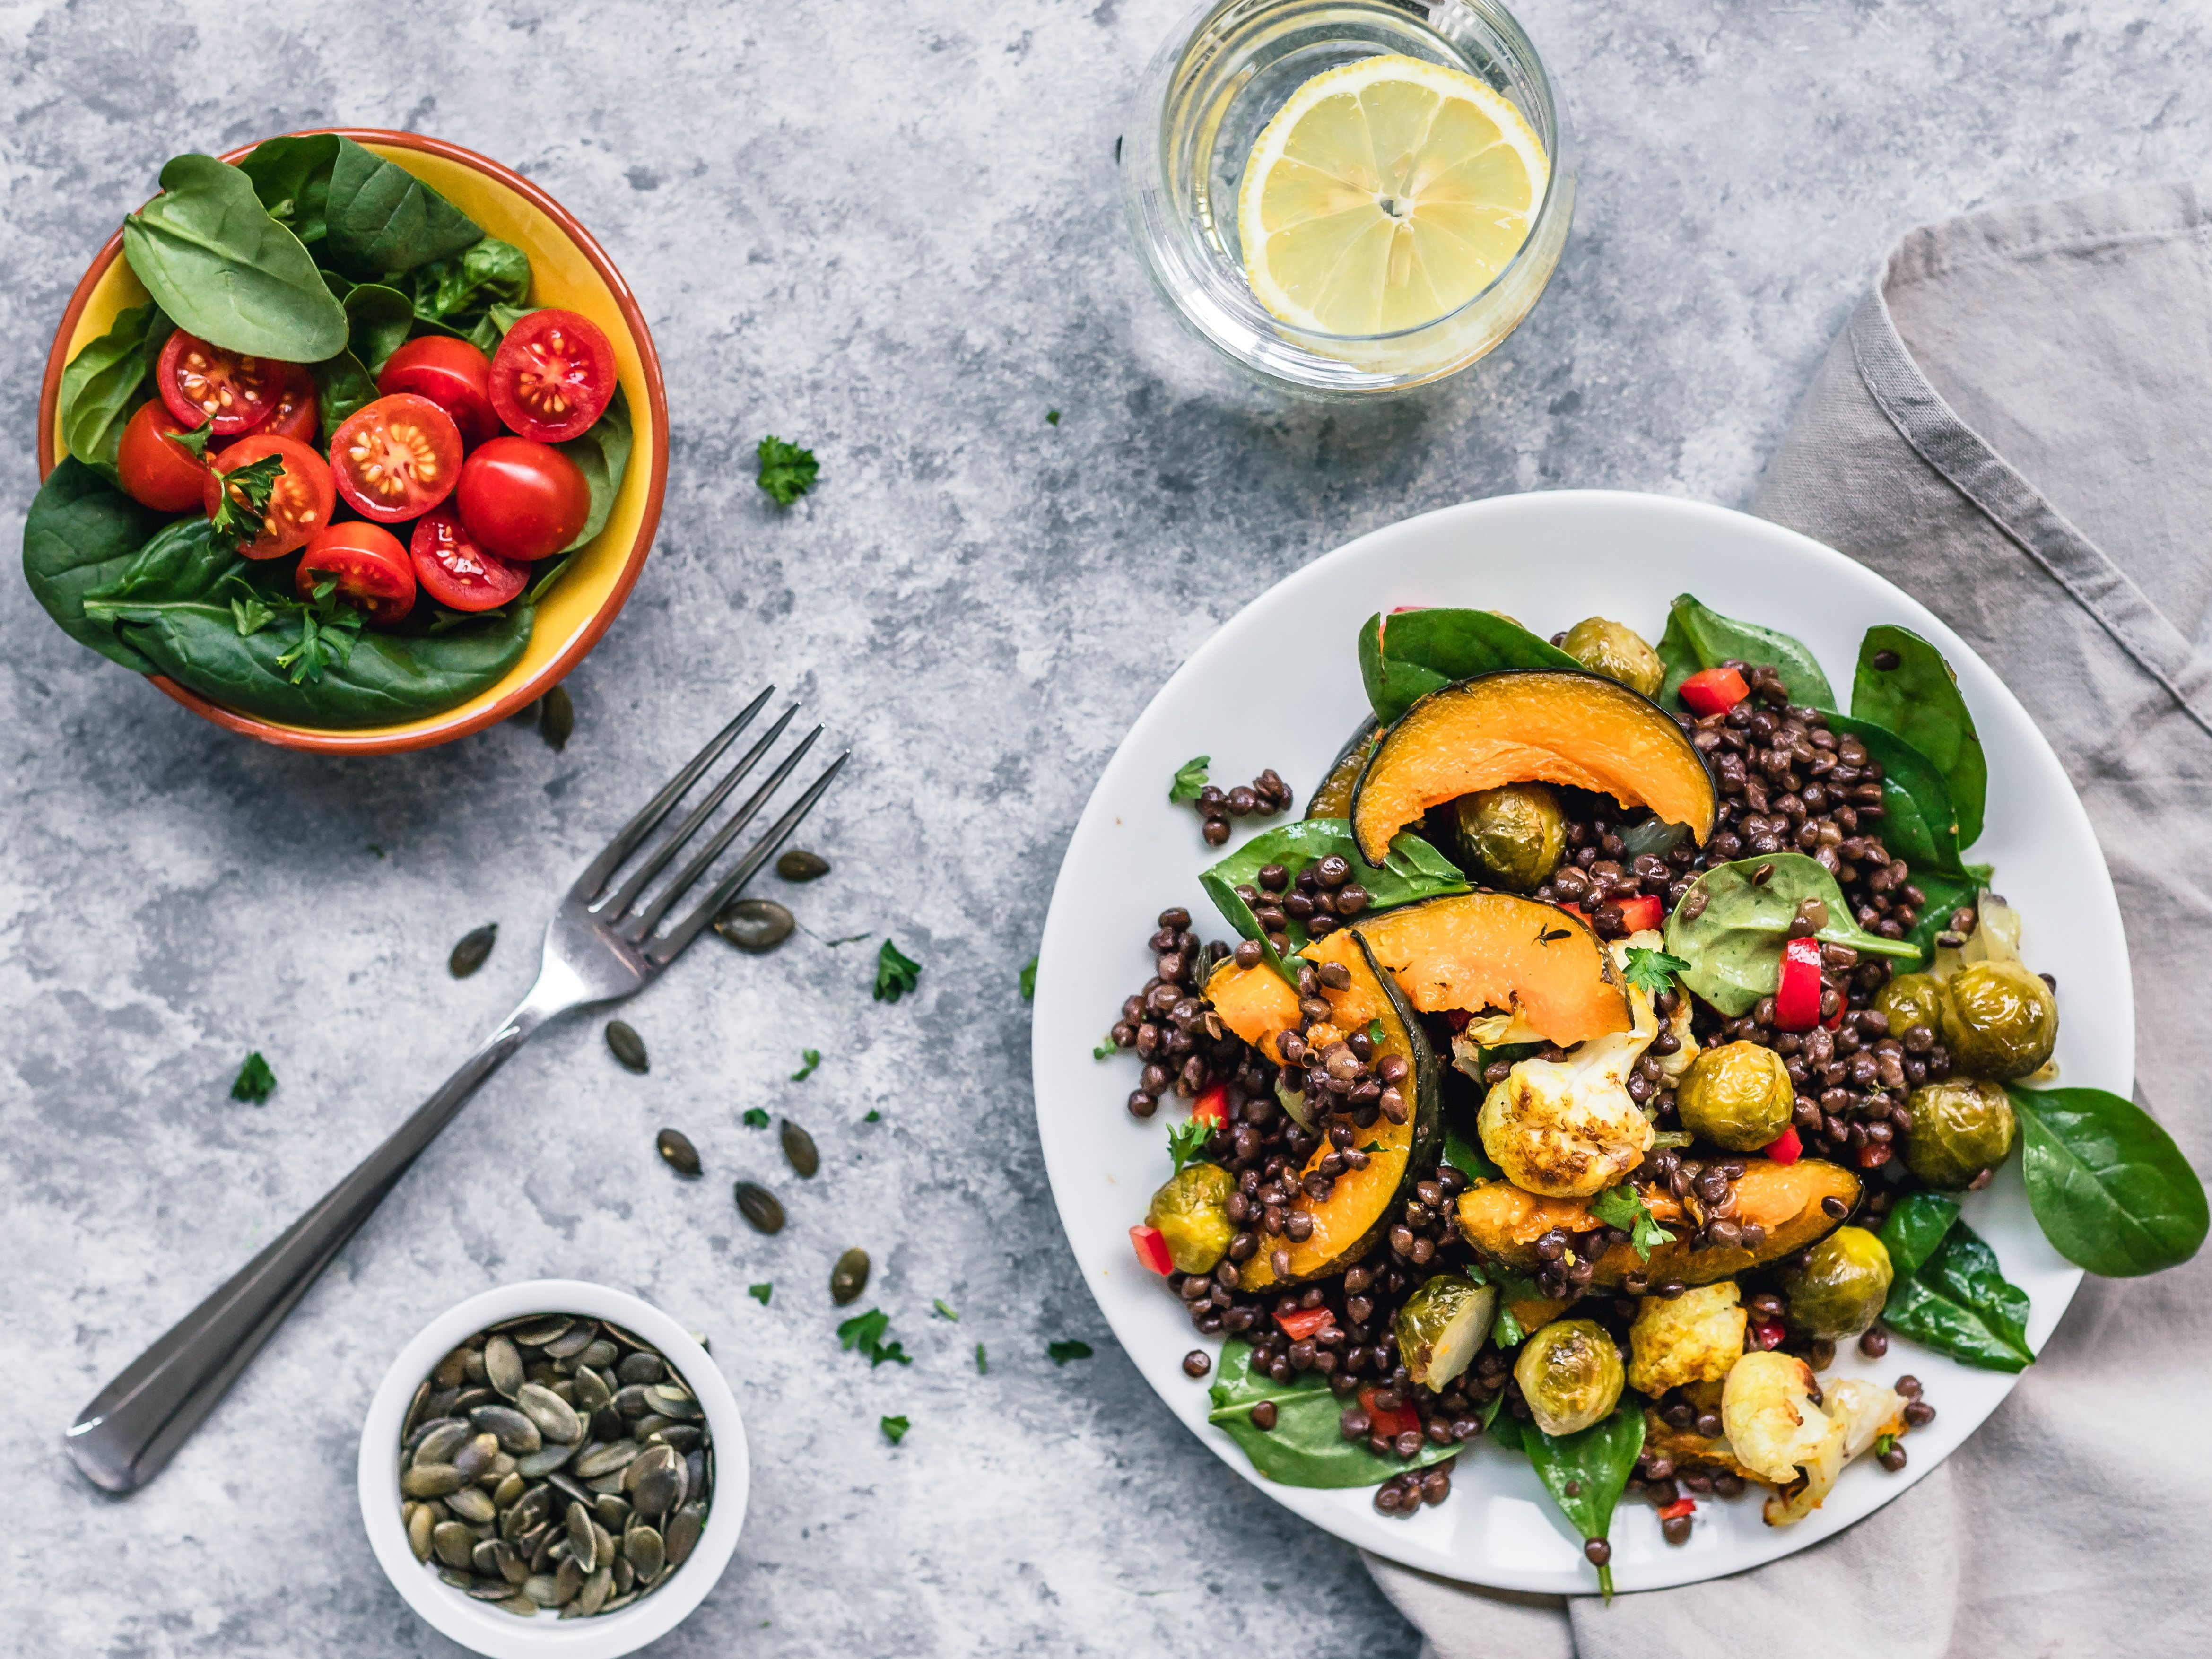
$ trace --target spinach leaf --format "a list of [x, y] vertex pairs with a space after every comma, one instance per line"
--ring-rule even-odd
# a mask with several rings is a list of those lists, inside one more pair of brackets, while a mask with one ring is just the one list
[[152, 673], [155, 668], [143, 655], [118, 639], [110, 624], [85, 617], [83, 597], [121, 578], [163, 520], [161, 515], [138, 505], [74, 453], [60, 461], [46, 478], [28, 510], [24, 530], [22, 568], [33, 595], [58, 624], [75, 640], [135, 672]]
[[1959, 908], [1973, 908], [1985, 881], [1972, 876], [1951, 874], [1939, 870], [1913, 870], [1912, 884], [1919, 888], [1926, 900], [1905, 939], [1920, 951], [1920, 969], [1926, 969], [1933, 965], [1936, 935], [1948, 929], [1950, 915]]
[[1856, 737], [1883, 769], [1881, 838], [1893, 856], [1905, 860], [1915, 871], [1933, 870], [1955, 875], [1966, 873], [1960, 858], [1956, 811], [1942, 774], [1933, 763], [1893, 732], [1872, 722], [1832, 713], [1826, 721], [1836, 735]]
[[1686, 593], [1673, 601], [1666, 629], [1656, 649], [1668, 671], [1657, 699], [1662, 706], [1674, 707], [1681, 682], [1691, 674], [1731, 659], [1773, 666], [1788, 689], [1793, 703], [1832, 711], [1837, 702], [1823, 672], [1811, 652], [1791, 636], [1755, 624], [1721, 616]]
[[1470, 1182], [1503, 1178], [1503, 1171], [1487, 1157], [1478, 1138], [1462, 1135], [1457, 1122], [1447, 1120], [1442, 1159], [1468, 1176]]
[[374, 380], [359, 360], [348, 350], [308, 366], [316, 384], [320, 435], [326, 448], [342, 422], [379, 395]]
[[258, 199], [272, 218], [293, 232], [303, 244], [317, 241], [325, 236], [326, 209], [332, 169], [340, 141], [335, 134], [324, 133], [280, 137], [263, 142], [237, 165], [252, 183]]
[[[1279, 826], [1248, 841], [1233, 854], [1200, 874], [1200, 882], [1240, 936], [1259, 941], [1268, 961], [1287, 977], [1293, 977], [1276, 954], [1249, 908], [1234, 891], [1239, 884], [1255, 884], [1259, 870], [1270, 864], [1282, 864], [1295, 878], [1307, 865], [1333, 854], [1352, 860], [1359, 857], [1346, 819], [1314, 818]], [[1370, 911], [1393, 908], [1428, 897], [1471, 891], [1462, 872], [1424, 841], [1407, 832], [1395, 836], [1381, 867], [1361, 871], [1361, 884], [1369, 890]], [[1302, 922], [1291, 917], [1285, 930], [1294, 953], [1310, 938]]]
[[1917, 1193], [1898, 1205], [1881, 1232], [1896, 1273], [1882, 1316], [1890, 1329], [1971, 1366], [2015, 1372], [2034, 1361], [2024, 1334], [2030, 1302], [2025, 1291], [2004, 1280], [1994, 1251], [1958, 1218], [1955, 1201]]
[[1506, 668], [1581, 668], [1579, 662], [1509, 618], [1487, 611], [1439, 607], [1373, 616], [1363, 625], [1358, 641], [1359, 661], [1368, 695], [1378, 720], [1388, 726], [1420, 696], [1453, 682]]
[[152, 302], [119, 313], [107, 333], [88, 343], [64, 368], [59, 392], [56, 426], [68, 452], [112, 480], [122, 433], [131, 416], [153, 392], [147, 384], [173, 328], [158, 305]]
[[2007, 1089], [2024, 1129], [2023, 1170], [2033, 1210], [2047, 1238], [2066, 1258], [2094, 1273], [2113, 1277], [2136, 1276], [2169, 1268], [2193, 1257], [2208, 1236], [2208, 1204], [2203, 1185], [2166, 1132], [2130, 1100], [2091, 1088], [2028, 1089], [2009, 1085]]
[[408, 338], [415, 320], [412, 305], [406, 295], [395, 289], [378, 283], [362, 283], [351, 288], [342, 302], [349, 321], [348, 353], [373, 376], [380, 372], [386, 360]]
[[[1346, 1441], [1339, 1424], [1348, 1402], [1337, 1399], [1318, 1372], [1294, 1373], [1291, 1381], [1280, 1384], [1251, 1368], [1252, 1346], [1240, 1339], [1231, 1339], [1222, 1349], [1208, 1419], [1230, 1434], [1262, 1475], [1285, 1486], [1315, 1488], [1352, 1488], [1378, 1485], [1394, 1474], [1455, 1456], [1463, 1448], [1425, 1443], [1418, 1456], [1407, 1462], [1376, 1458], [1360, 1443]], [[1275, 1428], [1263, 1431], [1250, 1421], [1250, 1409], [1262, 1401], [1273, 1401], [1279, 1412]]]
[[234, 351], [297, 362], [319, 362], [345, 347], [346, 317], [296, 236], [268, 216], [245, 173], [204, 155], [173, 157], [161, 170], [162, 193], [125, 221], [125, 256], [155, 302], [175, 324], [204, 340]]
[[580, 549], [604, 529], [625, 474], [633, 441], [631, 419], [625, 396], [618, 385], [606, 410], [594, 424], [580, 436], [556, 446], [579, 465], [590, 489], [590, 509], [581, 531], [562, 552]]
[[[416, 268], [410, 273], [410, 291], [415, 313], [424, 322], [442, 325], [465, 337], [472, 337], [472, 330], [495, 306], [512, 310], [526, 298], [532, 273], [526, 253], [514, 245], [488, 236], [459, 253]], [[509, 324], [498, 324], [492, 337], [495, 346], [497, 337]]]
[[483, 237], [483, 231], [436, 191], [403, 168], [349, 139], [340, 137], [331, 171], [326, 207], [328, 253], [331, 263], [342, 272], [363, 282], [404, 271], [459, 252]]
[[[1894, 625], [1876, 625], [1863, 639], [1852, 691], [1851, 715], [1887, 729], [1923, 755], [1943, 776], [1957, 815], [1957, 842], [1960, 847], [1972, 846], [1982, 831], [1988, 772], [1983, 747], [1954, 672], [1932, 644], [1909, 630]], [[1894, 665], [1883, 669], [1875, 660], [1884, 652], [1895, 655]]]
[[[1518, 1425], [1520, 1442], [1540, 1478], [1566, 1518], [1586, 1540], [1607, 1538], [1613, 1511], [1643, 1448], [1645, 1431], [1644, 1414], [1631, 1399], [1605, 1419], [1573, 1434], [1556, 1437], [1531, 1425]], [[1601, 1593], [1609, 1600], [1613, 1589], [1609, 1565], [1596, 1568]]]
[[[1856, 924], [1834, 879], [1814, 859], [1800, 854], [1789, 853], [1754, 857], [1712, 866], [1698, 878], [1666, 922], [1665, 950], [1692, 965], [1680, 973], [1680, 982], [1723, 1013], [1739, 1018], [1778, 987], [1784, 942], [1801, 903], [1816, 898], [1826, 906], [1829, 921], [1815, 934], [1824, 941], [1849, 946], [1863, 953], [1911, 960], [1919, 955], [1917, 946], [1866, 932]], [[1764, 883], [1753, 879], [1761, 869], [1769, 872]]]

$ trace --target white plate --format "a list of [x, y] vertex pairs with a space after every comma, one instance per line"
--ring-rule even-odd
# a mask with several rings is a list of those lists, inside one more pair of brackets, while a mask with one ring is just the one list
[[[1162, 1398], [1206, 1446], [1288, 1509], [1366, 1550], [1436, 1574], [1528, 1592], [1589, 1592], [1595, 1575], [1525, 1460], [1473, 1442], [1455, 1471], [1451, 1498], [1407, 1521], [1378, 1515], [1370, 1489], [1332, 1492], [1286, 1488], [1260, 1478], [1227, 1435], [1206, 1423], [1208, 1382], [1187, 1378], [1179, 1362], [1198, 1340], [1174, 1296], [1134, 1261], [1127, 1232], [1167, 1171], [1164, 1129], [1185, 1115], [1170, 1100], [1149, 1123], [1132, 1119], [1122, 1104], [1136, 1079], [1130, 1058], [1094, 1060], [1091, 1051], [1150, 968], [1143, 943], [1163, 908], [1186, 905], [1208, 938], [1230, 936], [1195, 878], [1221, 853], [1204, 847], [1194, 813], [1165, 799], [1176, 768], [1205, 752], [1216, 781], [1241, 781], [1273, 765], [1304, 799], [1367, 706], [1356, 664], [1355, 635], [1369, 614], [1401, 605], [1502, 608], [1547, 635], [1593, 613], [1620, 619], [1656, 640], [1672, 596], [1689, 591], [1718, 611], [1792, 633], [1817, 653], [1834, 685], [1849, 688], [1863, 632], [1875, 623], [1899, 623], [1933, 641], [1955, 668], [1990, 763], [1988, 827], [1972, 852], [1996, 866], [1995, 887], [2023, 911], [2027, 957], [2058, 975], [2063, 1018], [2057, 1052], [2063, 1082], [2131, 1093], [2134, 1018], [2122, 919], [2088, 819], [2049, 746], [1996, 674], [1932, 614], [1884, 580], [1825, 546], [1759, 519], [1680, 500], [1609, 492], [1559, 492], [1492, 499], [1428, 514], [1364, 536], [1285, 579], [1230, 621], [1170, 679], [1109, 763], [1071, 841], [1045, 926], [1035, 1010], [1032, 1062], [1041, 1139], [1056, 1201], [1074, 1254], [1115, 1335]], [[1741, 1571], [1817, 1542], [1890, 1500], [1936, 1466], [1997, 1407], [2016, 1379], [1964, 1367], [1896, 1339], [1882, 1362], [1866, 1362], [1846, 1344], [1835, 1374], [1920, 1376], [1938, 1417], [1910, 1437], [1908, 1468], [1893, 1476], [1862, 1458], [1814, 1516], [1784, 1529], [1763, 1524], [1755, 1492], [1733, 1503], [1701, 1499], [1691, 1542], [1668, 1547], [1647, 1504], [1624, 1501], [1613, 1528], [1614, 1581], [1623, 1591], [1680, 1584]], [[2042, 1347], [2081, 1276], [2051, 1248], [2032, 1220], [2015, 1158], [1987, 1191], [1966, 1196], [1966, 1215], [2032, 1299], [2031, 1345]]]

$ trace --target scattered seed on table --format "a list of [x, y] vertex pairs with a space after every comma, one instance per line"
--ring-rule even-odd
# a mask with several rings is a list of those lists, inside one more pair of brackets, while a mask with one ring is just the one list
[[574, 723], [574, 709], [570, 696], [563, 685], [556, 685], [544, 696], [538, 728], [545, 741], [557, 751], [562, 750], [573, 732]]
[[656, 1147], [662, 1158], [680, 1175], [689, 1177], [696, 1177], [702, 1174], [702, 1164], [695, 1147], [682, 1133], [672, 1128], [663, 1128], [656, 1137]]
[[781, 1126], [781, 1137], [785, 1155], [794, 1170], [803, 1177], [811, 1178], [817, 1173], [821, 1164], [818, 1151], [808, 1131], [787, 1118]]
[[784, 1207], [771, 1192], [756, 1182], [741, 1181], [734, 1184], [733, 1195], [737, 1206], [746, 1219], [755, 1229], [765, 1234], [776, 1234], [785, 1226], [787, 1218]]
[[771, 900], [743, 897], [726, 907], [715, 918], [714, 929], [735, 946], [750, 954], [764, 954], [783, 943], [795, 929], [795, 918], [787, 908]]
[[828, 873], [832, 866], [826, 859], [809, 850], [793, 848], [785, 852], [778, 858], [775, 866], [777, 874], [785, 880], [793, 882], [812, 881]]
[[649, 1071], [649, 1061], [645, 1045], [635, 1030], [622, 1020], [609, 1022], [605, 1033], [608, 1047], [620, 1063], [632, 1073], [644, 1073]]
[[830, 1279], [830, 1290], [834, 1304], [843, 1305], [855, 1300], [865, 1289], [871, 1273], [871, 1261], [866, 1251], [858, 1247], [853, 1247], [844, 1251], [836, 1261]]
[[469, 977], [484, 964], [495, 943], [498, 927], [495, 922], [476, 928], [466, 934], [453, 946], [449, 957], [449, 973], [456, 979]]

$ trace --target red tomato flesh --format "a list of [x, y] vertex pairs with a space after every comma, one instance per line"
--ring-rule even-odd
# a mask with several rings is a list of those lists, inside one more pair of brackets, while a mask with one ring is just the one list
[[427, 335], [404, 343], [387, 359], [376, 380], [380, 394], [414, 393], [436, 404], [453, 419], [465, 447], [471, 448], [500, 433], [502, 427], [490, 399], [491, 361], [469, 342], [443, 336]]
[[360, 606], [371, 623], [387, 624], [404, 618], [414, 605], [417, 586], [414, 568], [405, 550], [391, 532], [374, 524], [349, 520], [326, 528], [308, 545], [298, 568], [295, 587], [302, 599], [311, 598], [322, 580], [335, 579], [338, 591]]
[[1173, 1270], [1173, 1263], [1163, 1235], [1157, 1228], [1140, 1224], [1130, 1227], [1128, 1231], [1136, 1256], [1141, 1266], [1164, 1277]]
[[276, 558], [307, 544], [329, 525], [336, 501], [331, 468], [311, 447], [294, 439], [258, 432], [234, 442], [212, 460], [204, 477], [202, 504], [210, 517], [219, 504], [222, 477], [242, 466], [272, 455], [283, 456], [283, 465], [264, 511], [262, 532], [253, 542], [240, 546], [240, 555], [253, 561]]
[[313, 378], [305, 366], [292, 364], [276, 365], [285, 371], [276, 392], [271, 411], [264, 425], [257, 429], [257, 434], [289, 438], [313, 447], [319, 437], [319, 407]]
[[444, 509], [424, 516], [416, 523], [410, 544], [410, 555], [419, 586], [434, 602], [455, 611], [473, 612], [491, 610], [516, 598], [528, 583], [528, 568], [486, 552], [477, 546], [457, 517]]
[[613, 350], [606, 336], [592, 320], [569, 310], [542, 309], [524, 316], [507, 331], [491, 365], [490, 398], [501, 419], [517, 434], [549, 444], [580, 436], [600, 416], [612, 398], [617, 382]]
[[1334, 1323], [1333, 1311], [1325, 1306], [1318, 1309], [1301, 1310], [1287, 1313], [1278, 1312], [1273, 1317], [1279, 1328], [1294, 1340], [1313, 1337], [1319, 1331], [1332, 1327]]
[[187, 429], [157, 397], [144, 403], [129, 419], [120, 441], [117, 465], [124, 490], [143, 506], [163, 513], [182, 513], [201, 506], [205, 478], [204, 465], [189, 452], [170, 438]]
[[1679, 689], [1682, 702], [1698, 715], [1707, 716], [1725, 712], [1748, 696], [1748, 687], [1741, 673], [1731, 668], [1710, 668], [1688, 676]]
[[453, 419], [434, 403], [418, 395], [403, 393], [379, 398], [349, 416], [334, 433], [329, 456], [337, 492], [366, 518], [387, 525], [414, 519], [440, 504], [453, 489], [461, 474], [462, 441]]
[[214, 346], [179, 329], [167, 341], [157, 363], [156, 380], [163, 402], [179, 420], [191, 428], [212, 422], [214, 436], [229, 436], [243, 434], [261, 426], [275, 408], [276, 394], [291, 365], [245, 356]]
[[471, 454], [462, 467], [455, 501], [462, 521], [478, 546], [505, 559], [526, 562], [549, 557], [570, 544], [583, 528], [590, 511], [590, 489], [580, 469], [565, 454], [544, 443], [512, 435], [492, 438]]

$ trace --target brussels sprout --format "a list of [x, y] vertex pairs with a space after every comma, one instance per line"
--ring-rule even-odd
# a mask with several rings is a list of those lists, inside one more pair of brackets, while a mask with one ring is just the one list
[[1613, 1339], [1593, 1319], [1579, 1318], [1555, 1322], [1541, 1328], [1525, 1341], [1513, 1371], [1538, 1427], [1556, 1437], [1576, 1432], [1602, 1419], [1618, 1401], [1625, 1382], [1624, 1366]]
[[1893, 1280], [1893, 1267], [1886, 1248], [1875, 1234], [1857, 1226], [1843, 1226], [1807, 1251], [1804, 1266], [1786, 1271], [1781, 1285], [1786, 1304], [1786, 1322], [1791, 1330], [1806, 1338], [1838, 1341], [1857, 1336], [1869, 1328], [1881, 1311]]
[[1460, 798], [1452, 809], [1453, 841], [1461, 862], [1473, 873], [1488, 878], [1494, 885], [1516, 892], [1531, 892], [1551, 875], [1565, 852], [1564, 817], [1555, 793], [1547, 784], [1531, 782], [1504, 786]]
[[1651, 646], [1638, 634], [1623, 624], [1595, 616], [1581, 621], [1565, 633], [1560, 648], [1591, 672], [1624, 685], [1648, 697], [1656, 694], [1665, 678], [1665, 666]]
[[1982, 1170], [1996, 1167], [2008, 1153], [2015, 1133], [2014, 1113], [2002, 1088], [1995, 1083], [1955, 1077], [1925, 1085], [1912, 1093], [1907, 1103], [1913, 1127], [1903, 1136], [1903, 1154], [1909, 1170], [1930, 1187], [1954, 1190], [1966, 1188]]
[[1702, 1051], [1678, 1089], [1677, 1110], [1685, 1128], [1718, 1146], [1731, 1151], [1753, 1151], [1771, 1144], [1790, 1126], [1796, 1095], [1784, 1060], [1771, 1050], [1747, 1041], [1739, 1041]]
[[1458, 1274], [1444, 1274], [1431, 1279], [1413, 1291], [1400, 1310], [1395, 1322], [1399, 1351], [1414, 1384], [1438, 1390], [1465, 1371], [1485, 1340], [1491, 1326], [1498, 1293], [1493, 1286], [1478, 1286]]
[[1948, 981], [1947, 1003], [1942, 1011], [1942, 1035], [1955, 1070], [1976, 1077], [2002, 1079], [2022, 1078], [2041, 1067], [2053, 1053], [2058, 1023], [2055, 996], [2041, 978], [2017, 961], [1989, 961], [1964, 968]]
[[1900, 1036], [1914, 1025], [1926, 1026], [1931, 1033], [1941, 1035], [1943, 1010], [1948, 1000], [1943, 981], [1931, 973], [1909, 973], [1895, 976], [1881, 988], [1875, 1000], [1875, 1007], [1887, 1018], [1890, 1035]]
[[1212, 1164], [1190, 1163], [1153, 1194], [1146, 1220], [1162, 1233], [1174, 1266], [1184, 1273], [1209, 1272], [1221, 1261], [1237, 1230], [1227, 1213], [1227, 1203], [1236, 1187], [1235, 1179], [1224, 1169]]

